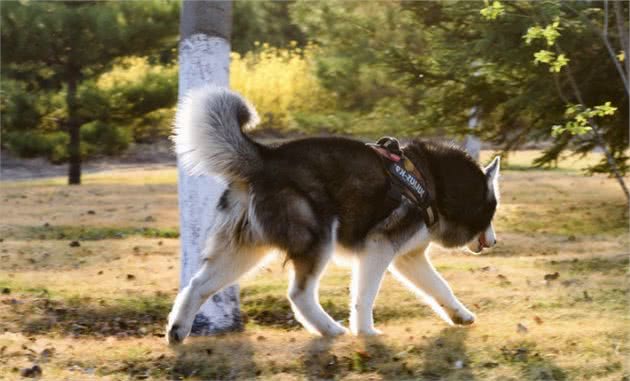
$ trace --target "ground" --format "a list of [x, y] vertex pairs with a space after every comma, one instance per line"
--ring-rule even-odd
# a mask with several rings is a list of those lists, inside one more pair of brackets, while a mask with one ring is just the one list
[[[614, 180], [601, 176], [584, 177], [577, 169], [585, 162], [560, 161], [558, 169], [529, 170], [532, 152], [520, 152], [505, 162], [501, 180], [502, 199], [495, 226], [499, 243], [493, 251], [477, 256], [431, 248], [434, 262], [461, 300], [477, 315], [477, 322], [471, 327], [451, 327], [388, 274], [374, 309], [376, 325], [386, 334], [372, 339], [347, 337], [331, 340], [311, 336], [296, 324], [285, 296], [288, 277], [280, 259], [241, 283], [242, 307], [246, 320], [245, 331], [215, 337], [190, 339], [182, 346], [172, 349], [164, 343], [164, 322], [178, 288], [178, 263], [176, 171], [172, 168], [120, 170], [89, 174], [81, 187], [65, 187], [63, 178], [2, 182], [0, 198], [0, 379], [21, 379], [23, 375], [38, 375], [33, 365], [40, 366], [43, 379], [109, 379], [259, 379], [282, 380], [307, 379], [382, 380], [401, 379], [456, 380], [628, 380], [630, 316], [628, 312], [628, 214], [623, 195]], [[337, 319], [347, 325], [349, 269], [330, 266], [320, 289], [322, 305]]]

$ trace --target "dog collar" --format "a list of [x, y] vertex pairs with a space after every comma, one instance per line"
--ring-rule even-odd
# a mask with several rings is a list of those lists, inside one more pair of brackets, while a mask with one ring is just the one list
[[391, 185], [389, 195], [397, 200], [403, 197], [419, 208], [423, 215], [425, 223], [429, 227], [434, 225], [438, 218], [433, 206], [433, 201], [422, 175], [412, 162], [404, 154], [397, 139], [390, 137], [383, 137], [376, 143], [368, 143], [367, 145], [374, 150], [382, 157], [386, 159], [386, 168], [391, 180]]

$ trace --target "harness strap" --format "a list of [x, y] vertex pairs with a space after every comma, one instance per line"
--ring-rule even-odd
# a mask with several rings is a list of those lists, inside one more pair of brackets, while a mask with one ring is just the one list
[[386, 165], [387, 171], [392, 181], [392, 186], [388, 192], [388, 196], [394, 199], [399, 200], [403, 197], [419, 208], [428, 227], [434, 225], [437, 221], [437, 215], [434, 209], [433, 200], [427, 188], [425, 179], [420, 172], [410, 160], [406, 158], [400, 147], [398, 140], [390, 137], [383, 137], [376, 144], [368, 143], [367, 145], [373, 149], [381, 156], [386, 159]]

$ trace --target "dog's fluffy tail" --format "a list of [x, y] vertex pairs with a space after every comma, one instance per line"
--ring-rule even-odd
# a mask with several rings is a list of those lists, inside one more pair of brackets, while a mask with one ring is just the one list
[[214, 174], [222, 176], [229, 180], [246, 180], [260, 165], [259, 146], [243, 133], [243, 129], [257, 124], [259, 120], [256, 112], [252, 105], [241, 96], [224, 88], [207, 86], [193, 90], [187, 94], [178, 107], [173, 138], [178, 159], [190, 175]]

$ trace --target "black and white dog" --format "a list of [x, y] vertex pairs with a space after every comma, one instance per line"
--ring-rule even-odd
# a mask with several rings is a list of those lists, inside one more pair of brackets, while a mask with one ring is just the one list
[[334, 254], [351, 260], [353, 271], [350, 331], [354, 334], [379, 334], [373, 324], [372, 307], [387, 268], [409, 287], [433, 298], [455, 324], [472, 324], [476, 318], [454, 295], [449, 286], [433, 267], [425, 251], [431, 241], [448, 248], [465, 246], [475, 253], [496, 243], [492, 222], [498, 200], [499, 157], [484, 170], [463, 151], [453, 146], [415, 141], [402, 149], [404, 156], [412, 162], [425, 179], [429, 193], [433, 195], [437, 218], [436, 223], [428, 227], [419, 208], [412, 203], [387, 197], [392, 183], [379, 152], [360, 142], [342, 138], [311, 138], [294, 141], [274, 147], [260, 145], [242, 132], [257, 122], [257, 114], [251, 105], [237, 94], [222, 88], [207, 87], [192, 91], [182, 103], [177, 115], [174, 138], [179, 159], [191, 174], [216, 174], [226, 179], [229, 185], [217, 205], [217, 222], [206, 244], [204, 265], [177, 297], [168, 319], [167, 336], [169, 343], [179, 343], [189, 334], [195, 314], [206, 299], [237, 280], [257, 265], [272, 247], [284, 251], [292, 266], [288, 297], [297, 318], [310, 332], [330, 336], [340, 335], [348, 331], [324, 311], [318, 301], [318, 283], [327, 264]]

